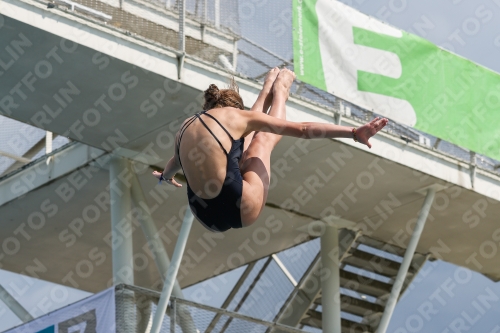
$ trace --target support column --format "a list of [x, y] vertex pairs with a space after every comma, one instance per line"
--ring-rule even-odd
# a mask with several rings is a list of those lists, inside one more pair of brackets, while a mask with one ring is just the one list
[[419, 214], [413, 233], [411, 237], [402, 262], [393, 286], [377, 331], [377, 333], [385, 333], [389, 325], [390, 320], [394, 311], [402, 287], [418, 243], [426, 221], [433, 201], [435, 196], [436, 188], [430, 187], [427, 191], [426, 197], [422, 208]]
[[328, 273], [325, 279], [322, 279], [322, 305], [323, 313], [322, 320], [323, 332], [328, 333], [336, 333], [341, 332], [340, 283], [340, 276], [339, 271], [340, 267], [339, 256], [339, 239], [337, 227], [325, 224], [325, 230], [321, 237], [321, 261], [323, 270]]
[[[132, 222], [128, 215], [131, 210], [131, 192], [128, 180], [130, 173], [128, 166], [128, 160], [117, 157], [112, 157], [109, 164], [110, 186], [110, 205], [111, 221], [112, 243], [112, 256], [113, 282], [115, 285], [123, 283], [125, 284], [134, 285], [133, 256], [132, 227]], [[135, 332], [136, 320], [134, 292], [128, 289], [124, 289], [116, 295], [116, 304], [117, 332]]]
[[130, 172], [128, 168], [128, 161], [122, 158], [114, 157], [110, 161], [109, 172], [110, 170], [110, 202], [112, 241], [112, 256], [113, 276], [114, 284], [126, 283], [124, 284], [134, 285], [133, 268], [132, 222], [128, 216], [131, 210], [131, 196], [130, 189], [125, 182], [127, 176]]
[[24, 323], [25, 323], [34, 319], [28, 311], [18, 302], [17, 301], [9, 292], [0, 285], [0, 298], [11, 311]]
[[178, 271], [191, 228], [194, 217], [189, 207], [187, 207], [185, 215], [174, 251], [171, 262], [168, 268], [166, 277], [161, 295], [153, 321], [153, 325], [150, 333], [159, 333], [161, 328], [166, 309], [175, 283]]

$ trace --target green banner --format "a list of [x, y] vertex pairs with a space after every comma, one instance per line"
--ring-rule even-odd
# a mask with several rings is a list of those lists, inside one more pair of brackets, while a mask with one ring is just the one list
[[500, 131], [497, 126], [500, 122], [500, 75], [476, 64], [442, 49], [419, 37], [394, 28], [367, 16], [337, 1], [329, 0], [294, 0], [294, 54], [295, 70], [299, 79], [365, 108], [468, 149], [500, 160]]

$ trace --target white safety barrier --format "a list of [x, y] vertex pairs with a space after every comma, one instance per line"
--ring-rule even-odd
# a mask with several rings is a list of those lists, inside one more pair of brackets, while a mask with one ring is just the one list
[[113, 287], [85, 299], [55, 311], [3, 333], [52, 333], [56, 332], [61, 333], [79, 332], [92, 333], [115, 333], [115, 288]]

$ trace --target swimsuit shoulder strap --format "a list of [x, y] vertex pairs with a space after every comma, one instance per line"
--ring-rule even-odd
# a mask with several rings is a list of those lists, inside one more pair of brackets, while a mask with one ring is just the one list
[[[197, 114], [197, 117], [203, 125], [210, 133], [218, 143], [227, 156], [229, 154], [220, 141], [202, 119], [200, 115]], [[231, 137], [225, 128], [221, 126], [228, 134]], [[205, 113], [201, 113], [206, 115], [211, 116]], [[220, 123], [216, 120], [219, 124], [220, 126]], [[216, 118], [211, 117], [214, 119]]]
[[200, 114], [202, 114], [207, 116], [211, 118], [217, 122], [220, 127], [224, 130], [231, 139], [232, 140], [234, 141], [233, 137], [231, 135], [225, 127], [213, 116], [205, 111]]
[[182, 165], [180, 157], [180, 143], [183, 135], [188, 126], [194, 122], [199, 116], [198, 114], [197, 114], [193, 116], [186, 122], [184, 124], [179, 131], [180, 134], [179, 135], [178, 141], [176, 143], [176, 150], [179, 162], [182, 169]]

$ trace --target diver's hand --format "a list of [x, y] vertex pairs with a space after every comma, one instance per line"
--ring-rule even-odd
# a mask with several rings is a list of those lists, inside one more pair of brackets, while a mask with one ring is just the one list
[[[171, 179], [164, 179], [167, 183], [175, 186], [176, 187], [182, 187], [182, 184], [178, 183], [174, 178], [173, 176]], [[153, 171], [153, 176], [159, 180], [163, 179], [162, 178], [162, 173], [161, 173], [157, 171]]]
[[370, 122], [356, 129], [355, 133], [357, 140], [361, 143], [366, 145], [370, 148], [372, 147], [369, 141], [369, 139], [373, 136], [384, 127], [387, 125], [389, 119], [377, 117]]

